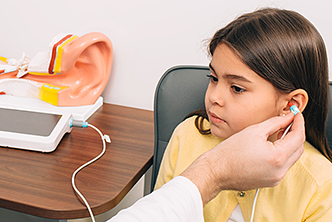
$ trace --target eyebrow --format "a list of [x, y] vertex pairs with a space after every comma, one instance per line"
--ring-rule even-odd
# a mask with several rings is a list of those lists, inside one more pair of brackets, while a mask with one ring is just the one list
[[211, 64], [210, 62], [209, 65], [210, 70], [211, 70], [215, 73], [216, 73], [214, 69]]
[[[253, 83], [250, 80], [243, 76], [234, 74], [227, 74], [223, 77], [226, 79], [234, 79], [250, 83]], [[214, 69], [211, 64], [210, 62], [209, 64], [209, 68], [216, 74], [215, 70]]]

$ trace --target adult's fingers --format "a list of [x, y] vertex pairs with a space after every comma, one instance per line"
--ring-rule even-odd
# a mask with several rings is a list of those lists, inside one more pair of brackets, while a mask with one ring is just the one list
[[302, 154], [304, 149], [303, 144], [305, 140], [305, 132], [304, 119], [302, 114], [298, 113], [295, 117], [293, 123], [293, 124], [290, 130], [283, 139], [279, 140], [274, 143], [277, 148], [278, 149], [279, 149], [285, 154], [289, 156], [288, 161], [290, 165], [293, 165], [301, 155]]
[[271, 118], [257, 125], [264, 133], [267, 137], [271, 136], [272, 135], [278, 131], [282, 129], [284, 129], [291, 123], [294, 118], [294, 114], [290, 113], [285, 116], [279, 116]]
[[293, 124], [290, 130], [282, 140], [278, 140], [278, 145], [280, 145], [284, 147], [289, 147], [294, 148], [294, 150], [302, 144], [304, 143], [305, 139], [305, 132], [304, 119], [302, 114], [300, 113], [298, 113], [294, 118]]

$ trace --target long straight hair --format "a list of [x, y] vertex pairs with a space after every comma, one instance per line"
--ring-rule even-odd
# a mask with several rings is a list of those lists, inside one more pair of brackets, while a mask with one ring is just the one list
[[[223, 43], [229, 46], [239, 57], [242, 61], [256, 73], [263, 78], [272, 83], [273, 86], [282, 93], [289, 93], [297, 89], [303, 89], [308, 93], [309, 99], [308, 103], [303, 113], [305, 120], [306, 139], [328, 159], [332, 162], [332, 153], [328, 146], [326, 134], [326, 122], [328, 110], [329, 83], [328, 82], [328, 63], [326, 50], [324, 42], [321, 36], [317, 30], [308, 20], [298, 13], [287, 10], [269, 8], [265, 8], [240, 16], [225, 27], [216, 32], [209, 44], [209, 52], [212, 57], [215, 50], [218, 45]], [[203, 120], [208, 118], [204, 109], [194, 113], [199, 116], [196, 119], [196, 126], [202, 134], [206, 134], [210, 133], [209, 129], [203, 129]]]

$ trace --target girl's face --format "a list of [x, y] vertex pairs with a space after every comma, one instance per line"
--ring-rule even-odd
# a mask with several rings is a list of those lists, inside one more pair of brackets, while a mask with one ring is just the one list
[[282, 104], [277, 91], [272, 84], [258, 75], [242, 62], [234, 52], [226, 44], [219, 44], [214, 52], [210, 65], [211, 72], [210, 81], [205, 98], [205, 104], [210, 123], [212, 134], [220, 138], [225, 139], [251, 125], [259, 123], [271, 117], [276, 116], [281, 114], [283, 109]]

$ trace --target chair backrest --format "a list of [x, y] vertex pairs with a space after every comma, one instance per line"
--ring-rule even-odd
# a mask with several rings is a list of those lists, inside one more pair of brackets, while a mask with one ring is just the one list
[[188, 114], [197, 109], [204, 107], [204, 101], [205, 93], [209, 80], [206, 76], [211, 73], [207, 66], [175, 66], [166, 71], [161, 78], [156, 88], [154, 102], [154, 117], [155, 137], [155, 141], [152, 173], [151, 188], [153, 190], [165, 149], [174, 129]]
[[[183, 119], [186, 116], [194, 110], [204, 107], [204, 101], [205, 93], [209, 80], [206, 75], [210, 74], [209, 68], [206, 66], [175, 66], [166, 71], [161, 78], [156, 88], [154, 102], [154, 116], [155, 140], [152, 175], [151, 188], [153, 190], [163, 156], [165, 149], [174, 129]], [[329, 147], [332, 148], [332, 104], [331, 100], [332, 96], [332, 81], [329, 86], [330, 97], [329, 100], [329, 111], [326, 130]]]

